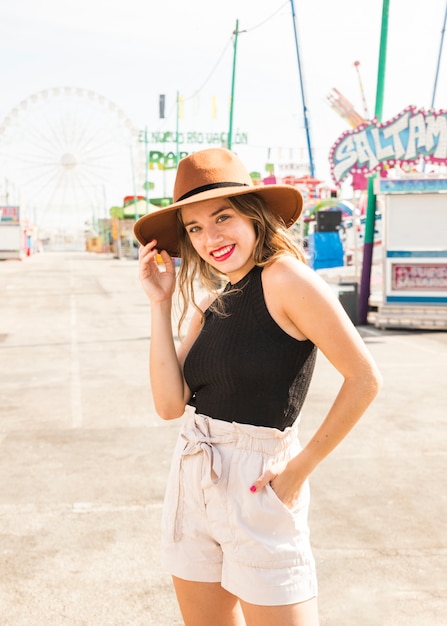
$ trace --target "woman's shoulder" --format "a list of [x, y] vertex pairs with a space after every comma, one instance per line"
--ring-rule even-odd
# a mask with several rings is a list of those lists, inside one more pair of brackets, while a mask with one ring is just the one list
[[287, 304], [293, 302], [297, 298], [301, 301], [308, 298], [312, 299], [316, 297], [326, 299], [332, 300], [332, 291], [324, 280], [316, 273], [314, 269], [298, 259], [290, 255], [283, 255], [269, 265], [264, 268], [262, 280], [264, 291], [281, 301]]
[[316, 273], [307, 265], [302, 261], [288, 254], [279, 257], [265, 267], [263, 271], [263, 279], [266, 281], [287, 286], [291, 282], [295, 283], [298, 280], [312, 280]]
[[315, 285], [315, 272], [300, 260], [289, 255], [284, 255], [265, 267], [262, 274], [262, 282], [265, 301], [270, 314], [279, 326], [290, 335], [299, 340], [309, 339], [310, 335], [306, 331], [303, 316], [308, 311], [312, 311], [312, 316], [315, 316], [316, 309], [315, 304], [320, 300], [318, 282]]

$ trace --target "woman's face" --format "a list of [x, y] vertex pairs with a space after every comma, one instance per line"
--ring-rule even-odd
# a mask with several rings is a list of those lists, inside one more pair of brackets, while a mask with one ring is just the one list
[[183, 223], [192, 245], [202, 259], [223, 274], [227, 276], [233, 284], [245, 276], [254, 265], [253, 255], [256, 239], [255, 229], [252, 221], [232, 208], [227, 199], [216, 198], [208, 201], [183, 207], [181, 213]]

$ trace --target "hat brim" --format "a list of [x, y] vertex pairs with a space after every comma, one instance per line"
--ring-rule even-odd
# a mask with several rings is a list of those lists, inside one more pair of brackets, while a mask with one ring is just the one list
[[303, 201], [302, 196], [298, 189], [290, 185], [276, 185], [251, 186], [243, 187], [237, 186], [209, 190], [174, 203], [169, 206], [141, 217], [134, 225], [134, 235], [143, 246], [154, 239], [157, 241], [157, 247], [159, 251], [166, 250], [173, 257], [180, 257], [176, 211], [186, 205], [200, 203], [210, 199], [230, 197], [249, 194], [256, 194], [263, 198], [273, 214], [281, 218], [287, 228], [291, 227], [298, 219], [302, 211]]

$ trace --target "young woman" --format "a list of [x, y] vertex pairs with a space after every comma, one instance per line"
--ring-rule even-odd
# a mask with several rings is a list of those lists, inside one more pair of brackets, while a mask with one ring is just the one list
[[[142, 246], [139, 251], [140, 279], [151, 306], [150, 379], [156, 411], [166, 421], [184, 416], [165, 495], [162, 539], [164, 564], [172, 576], [185, 626], [318, 626], [317, 585], [307, 522], [309, 498], [308, 477], [354, 426], [379, 391], [380, 375], [360, 336], [329, 287], [305, 263], [304, 256], [286, 230], [299, 218], [303, 200], [298, 190], [288, 185], [254, 186], [242, 162], [226, 149], [205, 149], [180, 160], [171, 206], [140, 218], [134, 231]], [[321, 350], [342, 376], [342, 385], [311, 440], [301, 447], [298, 438], [299, 418], [313, 372], [317, 349]], [[176, 349], [171, 323], [172, 302], [177, 276], [172, 257], [182, 257], [177, 279], [184, 306], [182, 319], [190, 302], [196, 309], [183, 339]], [[199, 278], [210, 293], [198, 304], [194, 290]], [[164, 266], [161, 271], [156, 259], [160, 253]], [[215, 287], [223, 280], [226, 284], [221, 291]]]

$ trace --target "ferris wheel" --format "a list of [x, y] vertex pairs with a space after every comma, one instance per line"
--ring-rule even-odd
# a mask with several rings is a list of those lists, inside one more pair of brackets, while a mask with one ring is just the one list
[[134, 194], [136, 184], [144, 178], [144, 157], [137, 130], [121, 108], [106, 98], [90, 90], [70, 87], [59, 87], [40, 91], [29, 96], [14, 107], [0, 124], [0, 171], [4, 188], [0, 200], [10, 204], [20, 204], [22, 213], [41, 228], [65, 230], [83, 229], [86, 223], [109, 215], [109, 207], [122, 204], [124, 196]]

